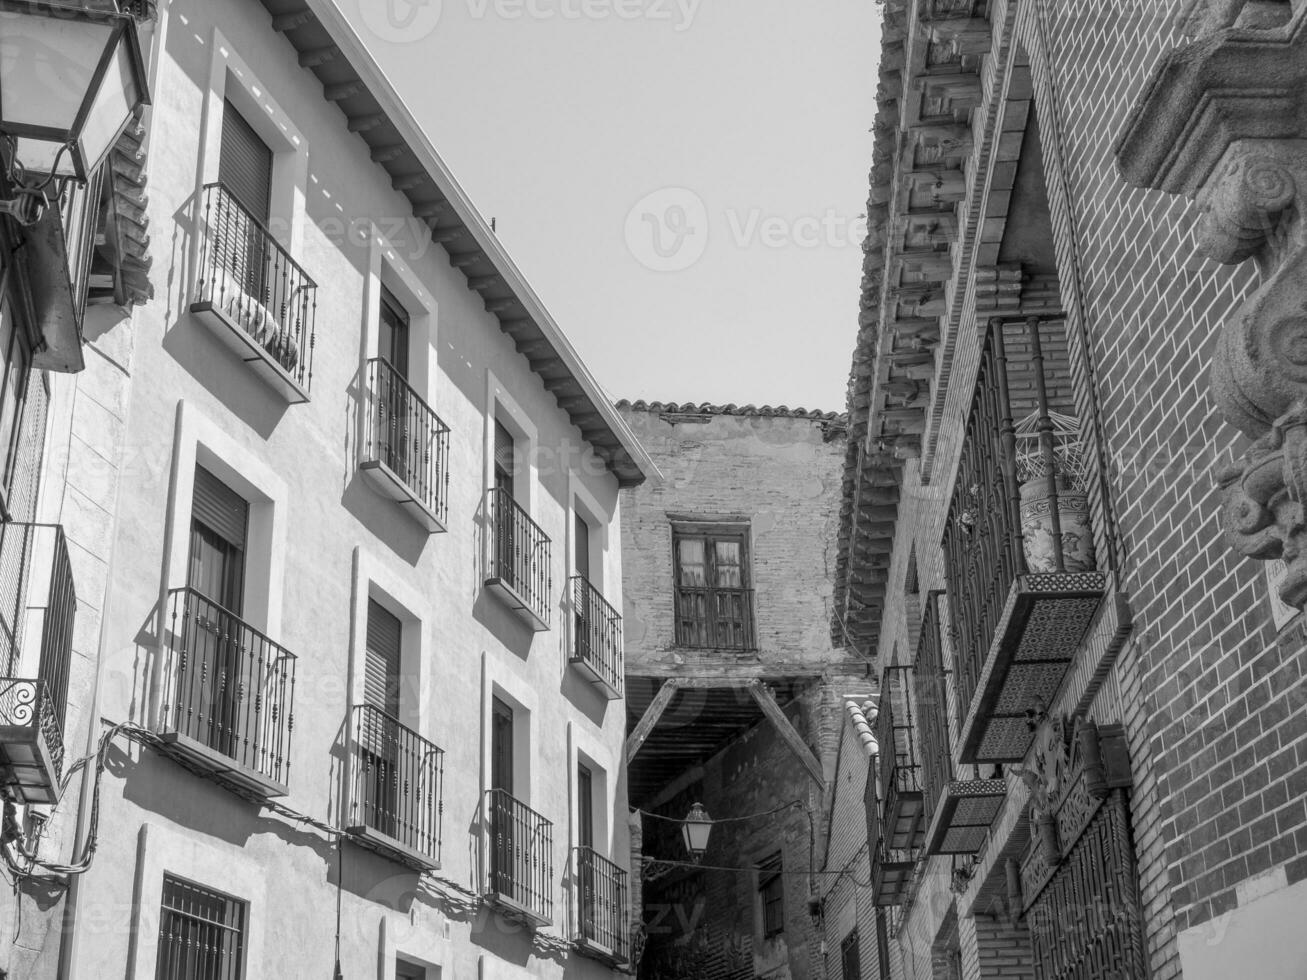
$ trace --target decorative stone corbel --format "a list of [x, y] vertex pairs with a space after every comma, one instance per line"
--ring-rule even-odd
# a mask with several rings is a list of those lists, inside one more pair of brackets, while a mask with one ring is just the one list
[[1230, 545], [1241, 554], [1261, 560], [1284, 559], [1288, 571], [1278, 590], [1285, 601], [1302, 609], [1307, 603], [1307, 523], [1302, 502], [1307, 494], [1307, 228], [1303, 216], [1307, 201], [1307, 3], [1278, 0], [1205, 0], [1195, 6], [1196, 40], [1165, 57], [1127, 123], [1117, 148], [1118, 165], [1129, 183], [1191, 197], [1201, 212], [1197, 232], [1200, 253], [1228, 265], [1254, 261], [1262, 277], [1259, 286], [1225, 322], [1211, 373], [1212, 393], [1225, 418], [1254, 441], [1242, 459], [1217, 476], [1224, 495], [1224, 525]]

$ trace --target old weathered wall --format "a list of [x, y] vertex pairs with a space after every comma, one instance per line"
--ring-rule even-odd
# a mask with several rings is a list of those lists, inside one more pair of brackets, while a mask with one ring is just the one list
[[624, 415], [665, 476], [665, 482], [623, 494], [623, 551], [629, 555], [623, 587], [627, 670], [638, 674], [644, 665], [683, 663], [688, 652], [676, 650], [673, 617], [673, 562], [669, 513], [694, 518], [734, 515], [747, 519], [751, 526], [752, 584], [756, 591], [758, 661], [820, 664], [845, 655], [832, 651], [829, 630], [835, 536], [844, 448], [842, 421], [774, 414], [696, 413], [690, 405], [677, 412], [637, 410], [622, 402]]

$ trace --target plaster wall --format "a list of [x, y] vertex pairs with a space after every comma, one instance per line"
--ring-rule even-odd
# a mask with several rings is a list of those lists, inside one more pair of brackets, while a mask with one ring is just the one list
[[[566, 591], [574, 499], [606, 525], [600, 575], [610, 601], [621, 595], [617, 481], [592, 458], [577, 431], [377, 166], [255, 0], [174, 0], [164, 14], [151, 118], [150, 216], [155, 258], [155, 299], [106, 335], [130, 351], [111, 365], [131, 383], [114, 388], [108, 428], [90, 416], [74, 425], [75, 439], [107, 441], [103, 456], [122, 458], [120, 495], [104, 499], [94, 560], [107, 593], [101, 634], [79, 615], [81, 643], [101, 656], [99, 715], [151, 727], [157, 720], [162, 596], [184, 583], [187, 491], [195, 459], [217, 460], [238, 484], [260, 492], [269, 530], [251, 581], [266, 581], [265, 593], [246, 601], [252, 623], [298, 656], [287, 807], [333, 827], [345, 823], [343, 778], [346, 716], [360, 689], [360, 610], [371, 593], [401, 612], [408, 627], [401, 709], [406, 723], [445, 750], [442, 878], [473, 893], [483, 891], [481, 804], [489, 749], [484, 710], [492, 693], [504, 693], [525, 708], [520, 797], [553, 823], [554, 921], [540, 933], [557, 941], [571, 938], [569, 859], [576, 825], [573, 777], [579, 750], [606, 771], [606, 836], [598, 845], [622, 866], [628, 864], [622, 766], [623, 712], [569, 666]], [[320, 831], [252, 805], [136, 743], [121, 742], [102, 781], [99, 851], [75, 898], [70, 976], [151, 976], [163, 872], [190, 878], [249, 902], [248, 976], [328, 976], [332, 970], [337, 900], [341, 901], [342, 966], [347, 976], [392, 976], [395, 954], [430, 966], [429, 976], [474, 977], [501, 962], [543, 977], [610, 975], [609, 968], [549, 943], [476, 905], [440, 897], [457, 893], [346, 842], [339, 850]], [[273, 231], [318, 284], [311, 402], [288, 407], [188, 311], [195, 279], [197, 192], [215, 170], [215, 114], [229, 85], [278, 151]], [[361, 366], [376, 349], [375, 310], [381, 279], [399, 283], [424, 313], [425, 338], [413, 352], [417, 387], [450, 429], [449, 530], [431, 537], [357, 473]], [[528, 475], [517, 494], [552, 540], [552, 630], [535, 634], [482, 586], [487, 452], [494, 412], [508, 413], [534, 441], [519, 463]]]

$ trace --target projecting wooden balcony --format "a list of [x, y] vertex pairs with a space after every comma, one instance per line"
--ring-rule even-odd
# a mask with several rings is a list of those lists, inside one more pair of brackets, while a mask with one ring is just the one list
[[197, 291], [190, 310], [221, 343], [247, 364], [268, 386], [289, 404], [308, 402], [311, 385], [317, 286], [266, 227], [239, 202], [223, 184], [216, 183], [205, 186], [199, 206], [199, 222], [202, 234]]
[[1014, 323], [994, 320], [989, 326], [943, 540], [956, 661], [957, 761], [961, 763], [1005, 763], [1023, 760], [1033, 738], [1028, 719], [1051, 704], [1108, 587], [1108, 577], [1097, 565], [1088, 493], [1095, 464], [1074, 412], [1063, 321], [1030, 320]]

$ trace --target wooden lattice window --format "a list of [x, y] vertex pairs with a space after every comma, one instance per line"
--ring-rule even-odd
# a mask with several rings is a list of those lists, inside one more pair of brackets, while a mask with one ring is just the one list
[[673, 524], [673, 540], [677, 643], [681, 646], [708, 649], [752, 650], [756, 648], [753, 624], [753, 591], [751, 587], [749, 564], [749, 529], [747, 525], [695, 524]]

